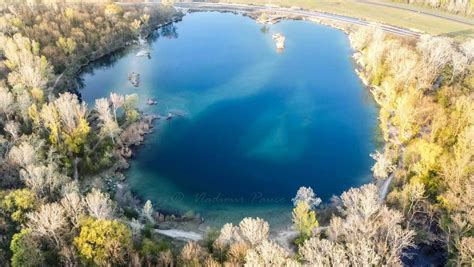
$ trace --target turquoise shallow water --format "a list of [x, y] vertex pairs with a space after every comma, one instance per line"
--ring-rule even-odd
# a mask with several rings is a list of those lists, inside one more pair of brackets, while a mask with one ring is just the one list
[[[353, 70], [350, 46], [346, 35], [338, 30], [304, 21], [286, 21], [270, 27], [267, 33], [251, 19], [239, 15], [210, 12], [187, 14], [182, 21], [158, 32], [160, 36], [151, 40], [147, 47], [151, 52], [151, 58], [135, 57], [141, 47], [132, 47], [94, 64], [80, 76], [85, 87], [81, 92], [84, 100], [92, 105], [95, 98], [108, 96], [111, 91], [127, 94], [136, 93], [140, 96], [140, 106], [145, 112], [164, 114], [175, 109], [186, 115], [169, 121], [158, 121], [156, 131], [146, 139], [146, 145], [138, 150], [127, 175], [133, 190], [144, 199], [151, 199], [160, 210], [178, 212], [191, 211], [202, 214], [209, 224], [217, 226], [229, 221], [237, 222], [244, 216], [260, 216], [277, 225], [287, 222], [291, 215], [291, 200], [300, 186], [311, 186], [325, 201], [349, 188], [370, 181], [370, 168], [373, 163], [369, 155], [375, 148], [376, 114], [375, 105]], [[286, 37], [286, 50], [277, 54], [271, 35], [281, 31]], [[141, 84], [138, 89], [131, 86], [127, 80], [128, 73], [134, 71], [141, 74]], [[148, 98], [158, 99], [158, 105], [148, 107], [145, 103]]]

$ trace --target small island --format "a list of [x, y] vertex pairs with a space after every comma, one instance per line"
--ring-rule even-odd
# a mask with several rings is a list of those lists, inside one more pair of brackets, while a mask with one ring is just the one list
[[134, 87], [139, 87], [140, 81], [140, 74], [136, 73], [137, 72], [133, 72], [128, 75], [128, 79], [130, 82]]
[[284, 50], [285, 46], [285, 36], [280, 33], [277, 33], [273, 35], [272, 38], [276, 43], [275, 43], [277, 51], [280, 52], [282, 52]]

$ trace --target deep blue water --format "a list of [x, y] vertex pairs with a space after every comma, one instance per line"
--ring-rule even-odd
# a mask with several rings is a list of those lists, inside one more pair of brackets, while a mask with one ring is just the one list
[[[244, 216], [259, 216], [279, 225], [291, 217], [291, 200], [300, 186], [311, 186], [325, 201], [347, 189], [371, 181], [370, 168], [373, 163], [369, 155], [375, 148], [376, 111], [374, 103], [354, 72], [351, 57], [351, 49], [346, 35], [338, 30], [304, 21], [287, 21], [271, 26], [266, 33], [251, 19], [237, 15], [212, 12], [189, 14], [150, 43], [151, 58], [135, 57], [141, 47], [134, 47], [107, 59], [98, 62], [82, 75], [85, 87], [82, 92], [84, 100], [92, 105], [95, 98], [108, 96], [111, 91], [127, 94], [136, 93], [140, 96], [140, 107], [147, 113], [165, 114], [171, 110], [179, 110], [187, 115], [168, 121], [158, 121], [155, 133], [148, 137], [145, 146], [139, 149], [127, 175], [133, 190], [145, 199], [151, 199], [158, 209], [176, 212], [191, 211], [202, 214], [210, 224], [218, 225], [228, 221], [238, 222]], [[286, 37], [286, 50], [277, 54], [271, 35], [281, 31]], [[141, 73], [141, 84], [138, 89], [131, 86], [127, 80], [127, 74], [133, 71]], [[158, 106], [148, 106], [144, 103], [149, 97], [158, 99]]]

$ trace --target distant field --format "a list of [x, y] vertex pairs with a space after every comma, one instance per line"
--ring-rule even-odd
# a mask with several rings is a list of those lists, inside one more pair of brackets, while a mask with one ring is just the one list
[[[474, 38], [474, 26], [442, 18], [433, 17], [429, 15], [387, 6], [382, 6], [365, 2], [341, 0], [242, 0], [220, 0], [219, 2], [231, 3], [254, 4], [271, 4], [289, 7], [294, 6], [326, 12], [349, 16], [392, 25], [410, 29], [415, 29], [435, 35], [448, 35], [460, 40], [468, 38]], [[469, 22], [469, 19], [438, 11], [416, 7], [417, 10], [421, 10], [449, 18], [455, 18]], [[397, 8], [407, 6], [402, 4], [396, 4]], [[414, 9], [412, 5], [410, 9]]]

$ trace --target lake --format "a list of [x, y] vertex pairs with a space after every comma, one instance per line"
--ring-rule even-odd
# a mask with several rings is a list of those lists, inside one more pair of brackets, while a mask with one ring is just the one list
[[[376, 107], [370, 95], [356, 75], [351, 57], [352, 51], [346, 34], [336, 29], [306, 21], [286, 21], [264, 28], [251, 19], [244, 16], [227, 13], [205, 12], [188, 14], [179, 22], [157, 31], [147, 44], [133, 46], [90, 65], [80, 77], [84, 87], [81, 92], [83, 99], [92, 106], [96, 98], [109, 96], [111, 91], [124, 94], [138, 93], [141, 108], [144, 112], [164, 115], [175, 112], [181, 114], [170, 121], [157, 121], [154, 133], [146, 137], [145, 145], [138, 149], [126, 175], [133, 191], [143, 199], [150, 199], [160, 211], [201, 214], [209, 225], [220, 226], [226, 222], [238, 222], [242, 217], [251, 216], [265, 218], [274, 226], [283, 225], [291, 220], [292, 199], [300, 186], [310, 186], [327, 203], [332, 195], [338, 195], [349, 188], [372, 181], [370, 169], [374, 161], [368, 156], [376, 147], [377, 130]], [[277, 52], [271, 36], [275, 33], [282, 33], [286, 38], [286, 49], [281, 53]], [[141, 81], [139, 88], [132, 87], [127, 78], [130, 72], [139, 72]], [[150, 50], [150, 57], [137, 57], [136, 53], [144, 49]], [[147, 106], [147, 98], [157, 99], [157, 106]]]

